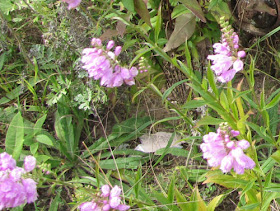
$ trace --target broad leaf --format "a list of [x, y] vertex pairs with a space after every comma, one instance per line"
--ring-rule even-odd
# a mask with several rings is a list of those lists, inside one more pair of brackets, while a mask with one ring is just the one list
[[170, 37], [164, 49], [162, 49], [166, 52], [178, 47], [182, 44], [192, 36], [195, 30], [196, 20], [195, 22], [195, 17], [193, 14], [189, 13], [188, 14], [184, 14], [176, 18], [175, 27], [175, 28]]
[[13, 156], [16, 161], [19, 157], [20, 156], [23, 145], [24, 139], [24, 126], [23, 119], [20, 112], [14, 116], [11, 122], [6, 135], [5, 145], [6, 149], [6, 152], [13, 155]]

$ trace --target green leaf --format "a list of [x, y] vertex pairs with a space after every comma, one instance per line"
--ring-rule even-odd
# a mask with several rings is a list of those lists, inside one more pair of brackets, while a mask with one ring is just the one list
[[241, 206], [240, 209], [243, 210], [253, 210], [253, 209], [258, 207], [260, 204], [260, 202], [255, 202], [257, 203], [248, 204], [244, 206]]
[[57, 192], [56, 190], [56, 198], [55, 196], [54, 200], [52, 200], [50, 204], [49, 211], [57, 211], [59, 207], [59, 204], [62, 203], [62, 199], [60, 197], [61, 193], [61, 189], [60, 188]]
[[122, 2], [124, 6], [128, 11], [133, 12], [135, 11], [134, 4], [135, 3], [131, 0], [122, 0]]
[[161, 30], [162, 24], [162, 14], [161, 7], [160, 5], [158, 10], [156, 23], [154, 31], [155, 31], [154, 35], [155, 39], [154, 39], [156, 44], [157, 42], [158, 44], [159, 35]]
[[13, 118], [11, 122], [6, 135], [5, 146], [7, 153], [11, 154], [16, 161], [19, 157], [21, 153], [23, 145], [24, 139], [24, 126], [23, 119], [20, 112], [13, 117]]
[[225, 20], [229, 20], [230, 19], [232, 15], [227, 3], [222, 1], [221, 2], [211, 9], [210, 12], [215, 18], [217, 22], [219, 22], [221, 17], [225, 17]]
[[270, 157], [262, 164], [261, 168], [264, 174], [265, 174], [272, 169], [276, 161], [271, 157]]
[[[16, 99], [19, 95], [24, 93], [24, 92], [28, 90], [26, 89], [22, 90], [22, 85], [20, 85], [14, 89], [10, 92], [5, 95], [7, 96], [2, 97], [0, 100], [0, 105], [10, 102], [12, 100]], [[32, 87], [41, 81], [37, 77], [37, 80], [34, 76], [34, 78], [31, 78], [28, 82], [28, 84]]]
[[264, 130], [263, 129], [262, 131], [263, 127], [259, 127], [259, 126], [255, 124], [250, 122], [246, 122], [247, 125], [249, 126], [258, 133], [259, 136], [271, 144], [274, 144], [275, 142], [271, 137], [266, 134]]
[[36, 140], [41, 143], [45, 144], [49, 146], [54, 146], [52, 141], [47, 135], [41, 134], [36, 136]]
[[6, 56], [7, 52], [5, 52], [1, 54], [0, 57], [0, 69], [1, 71], [4, 65], [5, 59], [6, 61]]
[[145, 158], [145, 159], [141, 157], [126, 157], [128, 158], [123, 158], [111, 159], [99, 161], [99, 164], [102, 169], [110, 169], [114, 170], [119, 169], [137, 169], [141, 163], [146, 161], [150, 158]]
[[167, 198], [170, 204], [173, 204], [174, 200], [175, 192], [174, 193], [175, 185], [175, 179], [176, 178], [172, 177], [168, 188], [168, 195], [167, 193], [168, 197]]
[[211, 116], [205, 116], [196, 123], [196, 127], [199, 127], [203, 125], [218, 125], [223, 122], [225, 122], [225, 120], [217, 118], [215, 118]]
[[280, 163], [280, 150], [278, 150], [272, 154], [271, 157], [277, 162], [278, 162], [279, 165]]
[[223, 90], [220, 95], [220, 102], [222, 106], [223, 106], [225, 110], [229, 112], [229, 103], [226, 95]]
[[44, 115], [36, 121], [36, 122], [33, 128], [33, 135], [36, 135], [41, 132], [43, 124], [44, 123], [47, 116], [46, 114]]
[[221, 195], [217, 196], [213, 199], [211, 201], [208, 205], [207, 207], [207, 211], [215, 211], [215, 208], [219, 205], [221, 200], [224, 196], [222, 193]]
[[268, 185], [268, 186], [264, 188], [264, 191], [273, 192], [280, 192], [280, 187], [279, 183], [272, 183]]
[[184, 149], [172, 147], [170, 148], [168, 148], [165, 152], [165, 148], [160, 149], [155, 152], [155, 155], [161, 155], [165, 153], [166, 154], [170, 154], [174, 156], [183, 157], [188, 157], [189, 151], [188, 151]]
[[38, 143], [34, 143], [30, 145], [30, 151], [32, 155], [35, 155], [38, 149], [39, 145]]
[[207, 104], [205, 100], [199, 99], [195, 100], [191, 100], [186, 102], [182, 107], [183, 109], [187, 109], [198, 108]]
[[219, 95], [219, 94], [216, 84], [214, 74], [209, 65], [208, 64], [207, 71], [207, 77], [209, 84], [213, 91], [213, 94], [214, 92], [216, 98], [218, 99]]
[[134, 0], [134, 6], [135, 10], [145, 22], [145, 23], [151, 27], [152, 27], [150, 20], [150, 15], [146, 5], [144, 1], [142, 0]]
[[197, 17], [203, 22], [206, 23], [206, 18], [205, 20], [204, 14], [201, 7], [197, 1], [198, 0], [178, 0], [181, 2]]
[[183, 14], [188, 13], [189, 13], [189, 11], [186, 6], [182, 5], [184, 4], [180, 4], [175, 7], [174, 8], [171, 15], [171, 18], [174, 19]]
[[183, 14], [176, 18], [174, 31], [172, 33], [166, 45], [163, 50], [166, 52], [178, 47], [182, 44], [192, 36], [195, 30], [196, 20], [195, 22], [195, 17], [193, 14], [189, 13], [187, 14]]
[[182, 211], [190, 211], [188, 204], [188, 202], [184, 196], [176, 189], [178, 188], [175, 188], [175, 194], [177, 201], [178, 204]]
[[166, 99], [175, 88], [183, 83], [187, 82], [189, 80], [187, 79], [183, 80], [182, 80], [173, 84], [171, 87], [166, 90], [162, 96], [162, 100], [165, 101]]
[[263, 109], [266, 110], [271, 108], [275, 106], [279, 103], [280, 99], [280, 93], [279, 93], [266, 105], [265, 105]]

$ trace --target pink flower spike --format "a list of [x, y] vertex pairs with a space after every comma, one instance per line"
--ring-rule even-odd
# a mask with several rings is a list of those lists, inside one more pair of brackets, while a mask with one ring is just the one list
[[116, 209], [120, 211], [125, 211], [129, 209], [130, 207], [130, 206], [122, 204], [120, 204]]
[[231, 69], [227, 71], [226, 71], [219, 76], [218, 75], [217, 80], [223, 83], [224, 83], [228, 82], [232, 80], [236, 73], [236, 70], [232, 69]]
[[98, 38], [92, 38], [91, 43], [92, 46], [97, 46], [95, 45], [99, 46], [102, 46], [102, 41]]
[[86, 202], [82, 203], [81, 205], [79, 205], [78, 209], [79, 207], [80, 211], [94, 211], [98, 209], [96, 208], [98, 208], [96, 203], [90, 202]]
[[36, 158], [32, 156], [28, 155], [30, 156], [26, 156], [24, 162], [24, 169], [28, 172], [32, 171], [35, 167], [36, 165]]
[[111, 208], [112, 207], [108, 204], [107, 204], [103, 206], [102, 211], [109, 211]]
[[237, 54], [239, 58], [244, 58], [246, 56], [246, 52], [244, 51], [238, 51]]
[[108, 185], [103, 185], [101, 188], [102, 195], [100, 196], [104, 197], [108, 197], [110, 194], [110, 186]]
[[16, 162], [12, 157], [12, 156], [5, 152], [4, 152], [0, 154], [0, 171], [4, 171], [9, 169], [10, 170], [14, 169], [16, 166]]
[[118, 197], [112, 197], [109, 202], [111, 208], [115, 209], [116, 208], [120, 205], [121, 201], [122, 200]]
[[243, 139], [244, 140], [241, 140], [237, 142], [237, 146], [244, 150], [250, 147], [250, 143], [247, 141]]
[[120, 187], [116, 185], [112, 188], [112, 189], [110, 193], [110, 198], [115, 197], [119, 197], [122, 191]]
[[81, 0], [60, 0], [67, 3], [68, 3], [68, 10], [78, 7], [81, 2]]
[[236, 136], [240, 135], [240, 132], [235, 130], [231, 130], [230, 132], [232, 136], [232, 137], [236, 137]]
[[22, 183], [24, 187], [26, 193], [27, 203], [31, 203], [35, 201], [36, 199], [37, 201], [38, 193], [37, 195], [36, 183], [33, 179], [27, 178], [29, 179], [22, 179]]
[[130, 72], [131, 77], [134, 77], [138, 75], [138, 69], [135, 67], [133, 67], [129, 70]]
[[237, 72], [243, 69], [243, 62], [239, 59], [237, 59], [233, 64], [233, 69]]
[[120, 52], [121, 54], [122, 47], [121, 46], [117, 46], [115, 49], [115, 52], [114, 52], [116, 56], [119, 56]]
[[224, 172], [222, 173], [226, 173], [228, 172], [233, 168], [233, 164], [234, 160], [232, 156], [233, 155], [228, 154], [230, 155], [225, 156], [222, 161], [221, 164], [220, 169]]
[[107, 44], [107, 45], [106, 49], [109, 50], [111, 50], [114, 46], [115, 42], [112, 40], [110, 40]]

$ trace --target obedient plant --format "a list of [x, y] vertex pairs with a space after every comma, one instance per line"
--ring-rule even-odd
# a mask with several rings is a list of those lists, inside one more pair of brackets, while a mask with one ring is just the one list
[[82, 203], [79, 207], [80, 211], [94, 211], [101, 210], [106, 211], [115, 210], [124, 211], [129, 209], [131, 207], [130, 206], [123, 204], [121, 204], [121, 197], [120, 197], [122, 190], [121, 192], [121, 188], [116, 185], [111, 189], [109, 185], [103, 185], [101, 188], [101, 195], [97, 196], [98, 197], [90, 202], [86, 202]]
[[212, 61], [212, 65], [211, 68], [215, 73], [218, 77], [217, 76], [218, 81], [222, 82], [223, 83], [231, 81], [237, 72], [242, 70], [244, 65], [242, 61], [241, 62], [241, 58], [245, 57], [246, 55], [245, 51], [238, 51], [239, 45], [239, 37], [234, 31], [227, 21], [226, 23], [222, 17], [221, 20], [221, 26], [223, 27], [222, 32], [222, 38], [221, 43], [215, 43], [213, 46], [215, 55], [209, 55], [207, 58]]
[[122, 46], [116, 46], [114, 52], [110, 50], [114, 47], [114, 41], [109, 41], [106, 47], [107, 48], [103, 47], [102, 43], [100, 39], [93, 38], [91, 43], [94, 48], [87, 48], [83, 50], [82, 62], [84, 63], [83, 68], [87, 70], [90, 77], [96, 80], [100, 80], [100, 85], [108, 87], [119, 87], [124, 83], [128, 85], [135, 85], [134, 77], [138, 75], [138, 70], [135, 66], [129, 69], [125, 67], [120, 66], [120, 64], [117, 58], [121, 52]]
[[231, 130], [232, 129], [226, 125], [228, 124], [222, 123], [218, 129], [217, 133], [211, 132], [203, 137], [204, 144], [203, 142], [200, 147], [203, 153], [203, 158], [208, 159], [208, 165], [212, 167], [216, 167], [220, 166], [220, 169], [225, 173], [230, 172], [232, 167], [237, 174], [243, 174], [245, 169], [253, 169], [255, 166], [255, 162], [251, 158], [244, 154], [243, 150], [247, 149], [250, 145], [248, 141], [242, 140], [237, 141], [233, 139], [235, 137], [239, 135], [239, 131]]
[[32, 156], [27, 156], [24, 161], [24, 168], [18, 167], [16, 165], [16, 161], [12, 158], [13, 157], [5, 152], [0, 154], [0, 209], [16, 207], [26, 203], [30, 203], [34, 202], [37, 198], [37, 194], [36, 183], [33, 179], [29, 178], [27, 173], [31, 171], [35, 168], [36, 164], [36, 159]]
[[67, 3], [68, 3], [68, 8], [69, 10], [74, 8], [78, 7], [81, 2], [81, 0], [60, 0]]

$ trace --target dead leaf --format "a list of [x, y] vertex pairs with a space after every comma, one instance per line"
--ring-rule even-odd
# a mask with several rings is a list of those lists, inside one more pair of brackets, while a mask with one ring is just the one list
[[198, 0], [180, 0], [180, 2], [182, 2], [191, 12], [203, 22], [206, 23], [206, 18], [205, 20], [204, 14], [201, 8], [201, 7], [197, 1]]
[[112, 38], [113, 37], [118, 35], [118, 31], [117, 30], [107, 29], [99, 38], [103, 41], [107, 40], [111, 40]]
[[187, 13], [189, 14], [183, 14], [176, 18], [175, 27], [175, 28], [170, 37], [164, 49], [162, 49], [166, 52], [178, 47], [188, 39], [192, 36], [195, 30], [196, 21], [195, 20], [195, 16], [191, 13]]
[[145, 22], [147, 24], [151, 27], [152, 27], [150, 20], [150, 16], [149, 12], [147, 8], [147, 6], [143, 0], [134, 0], [134, 6], [135, 10]]
[[[136, 150], [148, 153], [154, 152], [158, 150], [158, 149], [165, 148], [167, 145], [172, 135], [172, 133], [164, 132], [158, 132], [154, 134], [146, 134], [140, 137], [139, 138], [141, 142], [135, 149]], [[171, 147], [173, 147], [182, 148], [181, 143], [177, 143], [181, 138], [177, 135], [175, 135], [173, 141], [171, 145]]]
[[126, 31], [126, 24], [125, 24], [121, 21], [119, 21], [121, 20], [117, 21], [116, 31], [117, 30], [119, 35], [122, 37], [123, 37]]

